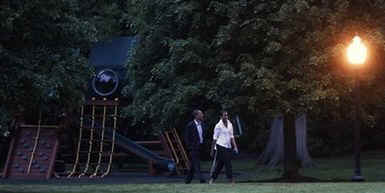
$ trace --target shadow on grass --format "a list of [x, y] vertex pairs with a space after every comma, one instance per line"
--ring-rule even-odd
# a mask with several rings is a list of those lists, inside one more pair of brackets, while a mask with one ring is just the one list
[[[12, 191], [0, 190], [1, 193], [19, 193], [17, 191], [13, 192], [15, 191]], [[29, 193], [27, 192], [22, 192], [25, 193]], [[32, 193], [36, 193], [34, 192], [29, 192]]]

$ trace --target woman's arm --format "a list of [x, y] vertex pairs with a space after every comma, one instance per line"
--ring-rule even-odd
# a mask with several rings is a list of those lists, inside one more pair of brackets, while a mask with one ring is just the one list
[[211, 147], [210, 156], [213, 157], [214, 155], [214, 151], [217, 140], [219, 136], [219, 134], [217, 124], [214, 129], [213, 137], [213, 141]]
[[238, 153], [238, 149], [235, 139], [233, 132], [233, 128], [231, 124], [231, 143], [233, 148], [236, 153]]
[[231, 138], [232, 147], [234, 147], [234, 150], [237, 154], [238, 152], [238, 148], [234, 137]]
[[213, 157], [214, 155], [214, 150], [216, 143], [217, 140], [213, 140], [211, 147], [210, 156]]

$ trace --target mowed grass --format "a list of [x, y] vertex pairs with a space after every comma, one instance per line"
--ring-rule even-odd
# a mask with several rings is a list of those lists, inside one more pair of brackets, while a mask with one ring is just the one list
[[[322, 159], [315, 159], [314, 161], [315, 167], [311, 168], [304, 168], [300, 169], [300, 173], [305, 176], [316, 178], [323, 182], [350, 182], [354, 172], [354, 163], [353, 156], [343, 156], [345, 157]], [[246, 182], [250, 181], [255, 182], [259, 182], [279, 178], [282, 174], [282, 167], [279, 167], [272, 169], [257, 165], [255, 160], [237, 160], [233, 160], [233, 168], [234, 172], [242, 173], [237, 177], [237, 181]], [[372, 152], [370, 153], [363, 153], [361, 161], [361, 172], [367, 182], [385, 182], [385, 152]], [[210, 163], [204, 163], [203, 168], [208, 170]]]
[[[350, 181], [354, 170], [354, 163], [352, 157], [343, 157], [336, 159], [315, 159], [316, 168], [301, 169], [301, 174], [317, 178], [321, 181], [314, 183], [287, 183], [261, 182], [266, 180], [280, 177], [281, 173], [281, 169], [267, 169], [256, 165], [255, 160], [233, 160], [233, 167], [236, 177], [237, 183], [233, 185], [227, 183], [222, 174], [217, 184], [210, 185], [208, 184], [199, 184], [195, 180], [193, 184], [184, 185], [182, 180], [173, 183], [153, 184], [131, 184], [67, 184], [61, 185], [56, 183], [50, 184], [36, 184], [8, 183], [4, 180], [0, 186], [0, 193], [100, 193], [152, 193], [187, 193], [191, 192], [214, 193], [251, 193], [255, 192], [266, 193], [385, 193], [385, 161], [383, 153], [377, 153], [373, 154], [364, 154], [362, 160], [362, 173], [366, 180], [366, 182], [355, 183]], [[208, 171], [210, 165], [209, 161], [202, 164], [202, 169]]]
[[20, 185], [16, 186], [4, 185], [0, 185], [0, 191], [3, 193], [188, 193], [192, 192], [211, 193], [290, 193], [385, 193], [385, 183], [239, 183], [234, 185], [226, 184], [215, 184], [211, 185], [207, 184], [191, 184], [187, 185], [179, 183], [177, 184], [137, 184], [115, 185], [105, 185], [101, 184], [93, 185], [83, 185], [79, 186], [73, 185]]
[[[310, 168], [300, 169], [300, 173], [305, 176], [313, 177], [318, 179], [323, 182], [333, 182], [350, 181], [354, 173], [354, 162], [352, 158], [346, 158], [342, 159], [333, 160], [325, 159], [321, 159], [315, 160], [316, 167]], [[385, 159], [361, 159], [361, 172], [363, 176], [367, 182], [385, 182]], [[268, 169], [257, 167], [255, 177], [255, 181], [261, 181], [280, 177], [282, 173], [282, 169], [279, 168], [275, 169]]]

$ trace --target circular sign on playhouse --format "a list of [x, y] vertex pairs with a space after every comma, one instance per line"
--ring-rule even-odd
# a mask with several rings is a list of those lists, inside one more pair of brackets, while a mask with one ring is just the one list
[[100, 71], [99, 72], [93, 79], [92, 82], [92, 88], [94, 91], [96, 93], [101, 96], [107, 96], [111, 95], [118, 89], [119, 83], [119, 78], [116, 72], [110, 69], [104, 69]]

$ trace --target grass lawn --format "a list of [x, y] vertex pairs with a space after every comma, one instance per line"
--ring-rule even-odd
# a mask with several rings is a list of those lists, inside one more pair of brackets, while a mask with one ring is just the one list
[[[216, 184], [211, 185], [194, 183], [187, 185], [183, 184], [183, 180], [172, 183], [154, 184], [91, 184], [65, 184], [61, 185], [56, 183], [48, 184], [36, 184], [26, 183], [14, 184], [3, 181], [0, 185], [0, 193], [100, 193], [121, 193], [125, 192], [130, 193], [146, 193], [150, 192], [159, 193], [182, 193], [186, 192], [219, 193], [239, 193], [259, 192], [264, 193], [342, 193], [385, 193], [385, 161], [383, 153], [377, 153], [373, 154], [364, 154], [362, 161], [362, 172], [367, 182], [356, 183], [350, 182], [351, 177], [353, 173], [353, 161], [351, 157], [344, 157], [336, 159], [316, 159], [317, 168], [304, 169], [300, 172], [304, 175], [317, 178], [324, 182], [314, 183], [261, 183], [260, 181], [279, 177], [281, 174], [281, 169], [264, 169], [255, 165], [255, 160], [233, 160], [233, 170], [238, 174], [236, 179], [237, 183], [234, 185], [224, 183], [223, 174]], [[207, 171], [209, 167], [209, 162], [203, 163], [203, 169]]]
[[192, 192], [213, 193], [250, 193], [254, 192], [269, 193], [331, 193], [385, 193], [385, 183], [298, 183], [294, 184], [284, 183], [239, 183], [234, 185], [226, 184], [215, 184], [211, 185], [205, 184], [191, 184], [187, 185], [179, 183], [177, 184], [137, 184], [115, 185], [104, 185], [100, 184], [96, 185], [34, 185], [19, 185], [21, 186], [0, 185], [0, 191], [3, 193], [116, 193], [146, 193], [150, 192], [159, 193], [188, 193]]
[[[300, 172], [302, 175], [316, 178], [323, 182], [350, 182], [353, 175], [354, 167], [354, 163], [353, 156], [344, 156], [346, 157], [322, 159], [315, 159], [314, 162], [317, 167], [301, 169]], [[245, 182], [250, 181], [263, 181], [280, 177], [282, 173], [281, 167], [274, 169], [265, 168], [261, 166], [257, 166], [255, 160], [233, 160], [233, 171], [242, 173], [242, 175], [236, 180]], [[367, 182], [385, 182], [385, 152], [374, 152], [370, 153], [363, 153], [361, 161], [361, 167], [362, 174]], [[203, 167], [208, 170], [210, 163], [205, 163]]]

